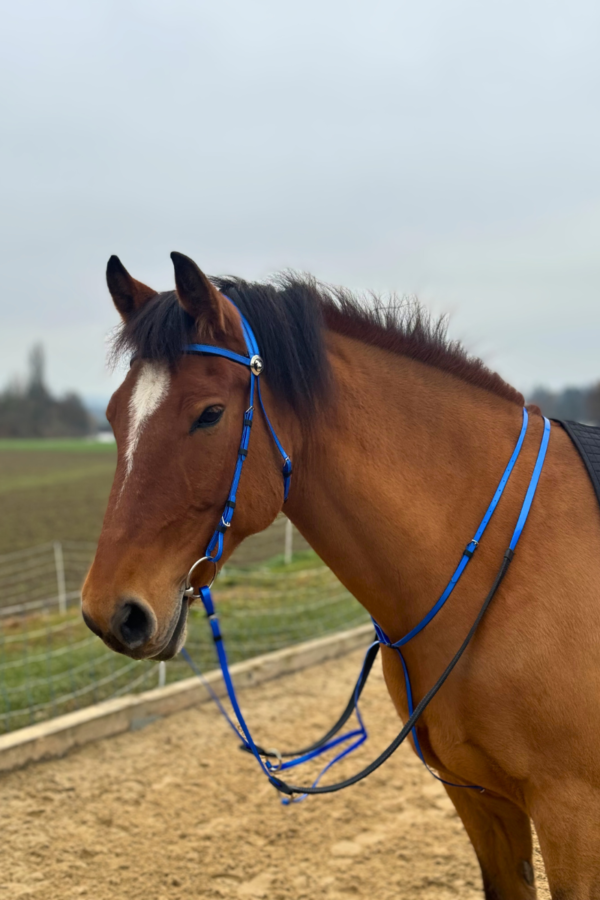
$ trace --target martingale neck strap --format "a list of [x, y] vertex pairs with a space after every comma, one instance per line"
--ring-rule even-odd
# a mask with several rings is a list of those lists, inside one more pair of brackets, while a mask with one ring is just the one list
[[222, 516], [207, 546], [205, 558], [215, 563], [221, 558], [224, 547], [224, 536], [231, 523], [235, 509], [237, 493], [245, 460], [248, 453], [251, 429], [253, 421], [256, 395], [267, 426], [276, 447], [283, 460], [282, 470], [284, 493], [284, 504], [287, 500], [291, 483], [292, 467], [291, 460], [279, 439], [265, 409], [261, 393], [260, 377], [265, 367], [264, 361], [260, 354], [257, 340], [249, 323], [230, 298], [226, 298], [235, 308], [239, 314], [247, 352], [245, 356], [228, 349], [209, 344], [191, 343], [182, 348], [185, 354], [211, 355], [218, 356], [249, 368], [250, 372], [249, 400], [248, 407], [244, 414], [242, 431], [233, 478]]

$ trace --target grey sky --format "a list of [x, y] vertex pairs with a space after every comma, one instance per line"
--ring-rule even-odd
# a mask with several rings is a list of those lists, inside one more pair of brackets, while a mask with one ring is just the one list
[[41, 338], [47, 347], [50, 386], [105, 397], [117, 380], [105, 373], [105, 336], [117, 320], [103, 283], [107, 256], [116, 252], [133, 275], [159, 289], [172, 287], [171, 249], [190, 254], [209, 274], [232, 273], [255, 279], [285, 267], [309, 270], [322, 279], [355, 287], [416, 293], [435, 310], [451, 312], [451, 331], [519, 388], [600, 380], [600, 117], [600, 7], [597, 2], [529, 0], [490, 3], [437, 0], [327, 0], [293, 3], [282, 0], [94, 0], [3, 0], [1, 32], [0, 168], [2, 184], [0, 384], [23, 369], [28, 346]]

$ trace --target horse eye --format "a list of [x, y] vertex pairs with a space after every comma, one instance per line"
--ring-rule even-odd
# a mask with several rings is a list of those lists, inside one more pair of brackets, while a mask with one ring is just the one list
[[200, 428], [207, 428], [215, 425], [221, 418], [225, 408], [222, 406], [214, 405], [206, 408], [198, 419], [195, 421], [190, 430], [191, 433]]

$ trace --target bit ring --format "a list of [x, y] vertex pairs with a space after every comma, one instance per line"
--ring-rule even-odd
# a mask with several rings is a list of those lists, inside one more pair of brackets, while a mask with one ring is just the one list
[[197, 566], [204, 562], [208, 562], [212, 563], [214, 570], [212, 578], [206, 587], [211, 588], [215, 580], [218, 571], [217, 564], [211, 557], [205, 556], [196, 561], [191, 567], [186, 577], [183, 595], [193, 599], [198, 599], [200, 595], [194, 593], [194, 589], [190, 580], [193, 573]]

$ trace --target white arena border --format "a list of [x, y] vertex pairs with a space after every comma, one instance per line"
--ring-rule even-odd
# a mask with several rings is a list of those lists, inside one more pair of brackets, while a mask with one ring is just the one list
[[[209, 693], [196, 676], [157, 689], [102, 702], [86, 708], [0, 736], [0, 773], [11, 771], [31, 763], [63, 756], [71, 750], [91, 742], [141, 728], [155, 720], [210, 700]], [[231, 672], [236, 688], [245, 688], [310, 667], [366, 646], [368, 638], [372, 633], [372, 625], [367, 624], [359, 627], [255, 657], [231, 666]], [[212, 670], [204, 676], [218, 695], [226, 694], [220, 670]]]

